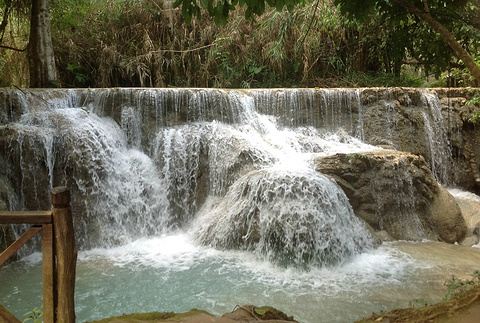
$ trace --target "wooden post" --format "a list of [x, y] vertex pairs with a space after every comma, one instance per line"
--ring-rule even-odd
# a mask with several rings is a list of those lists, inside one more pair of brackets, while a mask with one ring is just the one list
[[42, 274], [43, 296], [43, 322], [55, 322], [55, 274], [56, 276], [55, 267], [55, 261], [53, 241], [53, 224], [42, 224]]
[[75, 323], [75, 318], [74, 295], [76, 268], [77, 252], [75, 244], [73, 225], [73, 220], [70, 205], [70, 191], [65, 187], [56, 187], [51, 190], [51, 198], [53, 206], [52, 211], [53, 222], [55, 242], [55, 251], [57, 262], [56, 279], [56, 289], [57, 293], [55, 298], [57, 303], [56, 313], [54, 322], [65, 323]]

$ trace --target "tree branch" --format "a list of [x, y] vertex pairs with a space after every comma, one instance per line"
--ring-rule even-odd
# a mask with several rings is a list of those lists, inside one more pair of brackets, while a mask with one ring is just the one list
[[459, 59], [461, 59], [475, 79], [478, 85], [480, 85], [480, 68], [475, 62], [468, 52], [461, 45], [454, 37], [452, 33], [444, 26], [439, 22], [432, 17], [429, 12], [425, 12], [414, 5], [408, 0], [393, 0], [396, 2], [407, 10], [411, 14], [415, 15], [426, 22], [435, 32], [439, 34], [455, 53]]
[[218, 45], [214, 41], [213, 43], [203, 46], [191, 49], [183, 50], [171, 50], [163, 49], [151, 51], [148, 53], [166, 53], [170, 52], [175, 53], [185, 53], [192, 52]]
[[7, 50], [12, 50], [20, 52], [25, 52], [27, 48], [23, 49], [20, 49], [4, 45], [0, 45], [0, 48], [9, 49]]
[[317, 0], [315, 6], [314, 11], [312, 15], [310, 23], [306, 32], [300, 44], [297, 48], [297, 54], [302, 46], [305, 40], [313, 25], [316, 14], [318, 8], [319, 2], [319, 0]]

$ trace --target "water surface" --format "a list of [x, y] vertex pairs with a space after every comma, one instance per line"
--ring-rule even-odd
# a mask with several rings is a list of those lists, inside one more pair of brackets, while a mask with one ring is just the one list
[[[138, 240], [125, 246], [107, 249], [97, 249], [80, 253], [77, 269], [76, 292], [75, 297], [77, 321], [81, 322], [134, 312], [165, 311], [183, 312], [193, 308], [203, 309], [218, 315], [232, 311], [236, 305], [254, 304], [274, 306], [304, 323], [325, 322], [352, 322], [374, 312], [406, 306], [415, 299], [423, 299], [431, 303], [438, 302], [446, 291], [444, 283], [453, 274], [462, 278], [469, 278], [480, 262], [480, 249], [430, 242], [419, 243], [401, 242], [385, 244], [377, 249], [354, 256], [349, 262], [329, 268], [312, 268], [308, 270], [278, 267], [260, 259], [250, 252], [221, 251], [198, 246], [191, 242], [188, 234], [178, 233], [159, 237]], [[24, 313], [41, 304], [41, 267], [39, 254], [35, 254], [20, 261], [0, 268], [0, 303], [22, 320]]]

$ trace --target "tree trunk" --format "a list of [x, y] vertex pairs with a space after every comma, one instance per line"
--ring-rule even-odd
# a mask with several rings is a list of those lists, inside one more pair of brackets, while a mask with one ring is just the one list
[[408, 12], [418, 17], [423, 20], [435, 30], [453, 50], [456, 54], [458, 58], [462, 60], [468, 69], [475, 79], [477, 85], [480, 85], [480, 68], [469, 54], [458, 42], [454, 37], [450, 31], [439, 22], [433, 18], [427, 10], [424, 11], [419, 9], [407, 0], [394, 0], [399, 4], [405, 8]]
[[49, 0], [32, 0], [32, 7], [30, 31], [30, 35], [28, 47], [28, 54], [30, 77], [30, 86], [39, 88], [48, 87], [58, 87], [59, 84], [57, 76], [53, 47], [51, 36]]

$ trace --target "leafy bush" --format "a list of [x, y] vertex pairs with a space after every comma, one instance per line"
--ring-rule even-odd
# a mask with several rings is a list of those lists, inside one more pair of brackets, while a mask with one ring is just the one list
[[42, 323], [43, 321], [43, 312], [42, 310], [35, 307], [33, 310], [28, 312], [23, 315], [27, 317], [23, 320], [23, 323], [33, 320], [33, 323]]
[[463, 280], [453, 275], [451, 277], [448, 281], [445, 282], [445, 286], [447, 287], [447, 292], [442, 301], [447, 301], [453, 298], [461, 295], [473, 288], [480, 286], [480, 270], [476, 270], [473, 275], [471, 280], [467, 279]]
[[198, 19], [194, 17], [189, 25], [185, 24], [180, 9], [171, 8], [171, 3], [161, 0], [129, 0], [107, 1], [84, 0], [52, 2], [52, 28], [55, 52], [63, 86], [84, 87], [140, 86], [237, 87], [278, 87], [301, 86], [306, 87], [331, 86], [418, 86], [419, 80], [383, 72], [392, 64], [384, 62], [391, 51], [389, 47], [376, 45], [384, 43], [389, 31], [380, 21], [374, 19], [369, 23], [362, 24], [344, 17], [331, 0], [312, 2], [296, 7], [292, 12], [268, 10], [261, 16], [246, 22], [243, 8], [233, 11], [225, 27], [218, 26], [209, 18]]
[[345, 81], [353, 86], [358, 87], [364, 87], [368, 86], [379, 87], [392, 87], [396, 86], [407, 87], [421, 87], [425, 82], [421, 79], [417, 78], [407, 75], [399, 75], [384, 73], [380, 73], [376, 75], [372, 73], [352, 73], [344, 77]]

